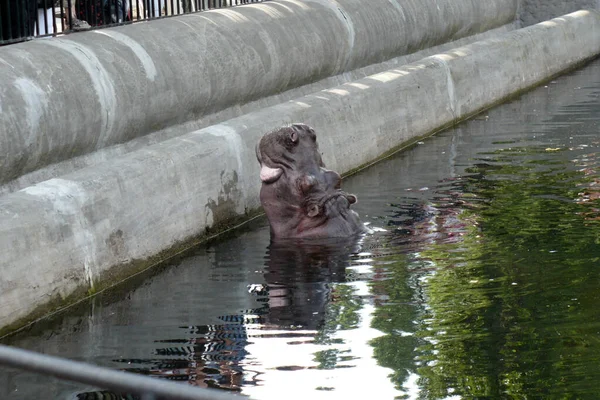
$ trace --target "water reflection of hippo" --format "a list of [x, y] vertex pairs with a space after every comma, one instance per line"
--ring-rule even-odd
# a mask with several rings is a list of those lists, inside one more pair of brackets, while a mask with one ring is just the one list
[[301, 326], [305, 329], [319, 330], [324, 326], [326, 315], [325, 311], [332, 298], [335, 284], [346, 281], [346, 269], [350, 264], [351, 255], [359, 251], [358, 237], [319, 240], [319, 243], [294, 240], [275, 240], [270, 243], [266, 259], [265, 279], [268, 287], [268, 314], [263, 317], [266, 327], [280, 327]]
[[367, 230], [349, 205], [356, 203], [356, 196], [341, 191], [341, 177], [337, 172], [326, 169], [319, 152], [314, 130], [305, 124], [295, 124], [264, 134], [255, 150], [261, 167], [260, 177], [262, 182], [260, 199], [270, 224], [272, 238], [306, 238], [347, 237]]

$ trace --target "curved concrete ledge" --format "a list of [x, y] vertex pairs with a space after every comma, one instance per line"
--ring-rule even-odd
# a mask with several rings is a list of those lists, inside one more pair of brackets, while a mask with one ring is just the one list
[[576, 65], [600, 53], [600, 12], [581, 11], [533, 26], [469, 45], [252, 113], [135, 151], [105, 163], [38, 184], [0, 198], [0, 249], [0, 268], [3, 272], [0, 290], [0, 327], [14, 328], [47, 310], [39, 307], [52, 301], [63, 303], [87, 291], [110, 285], [115, 278], [129, 275], [146, 265], [156, 254], [252, 214], [259, 209], [258, 194], [260, 186], [253, 146], [264, 132], [293, 121], [307, 122], [316, 128], [327, 165], [343, 173], [371, 162], [399, 146], [437, 130]]
[[79, 169], [101, 163], [115, 157], [120, 156], [145, 146], [153, 144], [196, 130], [251, 112], [318, 91], [358, 79], [444, 51], [498, 35], [515, 29], [515, 22], [488, 31], [398, 57], [380, 63], [374, 64], [330, 77], [240, 105], [235, 105], [215, 113], [180, 124], [169, 126], [153, 133], [136, 138], [124, 143], [110, 146], [96, 151], [51, 164], [21, 176], [16, 179], [0, 185], [0, 196], [9, 193], [19, 190], [36, 183], [73, 172]]
[[38, 40], [0, 48], [0, 127], [0, 184], [47, 165], [133, 139], [168, 126], [196, 119], [236, 104], [241, 104], [324, 78], [434, 45], [454, 40], [509, 23], [515, 19], [517, 0], [370, 0], [367, 7], [363, 0], [277, 0], [267, 3], [250, 5], [83, 33], [47, 40]]

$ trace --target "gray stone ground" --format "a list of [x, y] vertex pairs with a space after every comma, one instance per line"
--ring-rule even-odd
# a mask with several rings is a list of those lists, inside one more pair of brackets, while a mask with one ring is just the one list
[[569, 13], [582, 9], [600, 9], [600, 0], [521, 0], [519, 15], [519, 19], [522, 27], [528, 26], [534, 24]]

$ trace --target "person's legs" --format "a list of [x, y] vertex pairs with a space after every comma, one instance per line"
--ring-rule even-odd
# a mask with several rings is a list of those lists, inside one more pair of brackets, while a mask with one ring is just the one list
[[77, 31], [89, 29], [91, 28], [90, 24], [84, 20], [80, 20], [77, 16], [76, 1], [79, 1], [81, 7], [87, 0], [62, 0], [62, 4], [63, 8], [66, 12], [65, 19], [66, 17], [66, 30], [70, 30]]
[[108, 17], [107, 20], [110, 23], [121, 23], [127, 20], [129, 15], [130, 6], [128, 0], [103, 0], [104, 9]]

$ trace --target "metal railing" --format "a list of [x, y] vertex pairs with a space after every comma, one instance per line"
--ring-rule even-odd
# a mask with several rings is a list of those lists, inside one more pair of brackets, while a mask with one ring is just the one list
[[0, 344], [0, 365], [26, 370], [56, 377], [66, 380], [77, 382], [112, 391], [138, 396], [143, 400], [237, 400], [243, 399], [247, 397], [218, 390], [190, 386], [183, 384], [105, 368], [21, 349]]
[[131, 23], [208, 10], [261, 2], [269, 0], [0, 0], [0, 45], [4, 45], [27, 40], [37, 37], [54, 36], [67, 33]]

